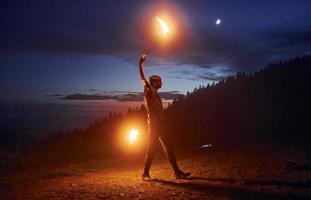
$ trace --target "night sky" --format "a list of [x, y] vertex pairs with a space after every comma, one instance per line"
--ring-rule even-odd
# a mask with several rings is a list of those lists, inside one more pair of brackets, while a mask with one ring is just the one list
[[[162, 91], [178, 91], [183, 92], [190, 91], [197, 86], [213, 82], [240, 71], [252, 72], [264, 67], [270, 62], [311, 53], [311, 0], [249, 0], [245, 1], [237, 0], [186, 0], [167, 1], [125, 0], [117, 0], [111, 1], [105, 0], [89, 1], [75, 0], [27, 0], [2, 0], [0, 11], [0, 88], [2, 92], [0, 100], [7, 101], [42, 99], [46, 95], [60, 94], [116, 92], [114, 91], [133, 92], [142, 91], [138, 74], [138, 61], [141, 53], [147, 50], [157, 40], [151, 35], [151, 25], [154, 21], [152, 16], [164, 13], [174, 22], [176, 27], [173, 39], [157, 46], [152, 52], [146, 66], [146, 72], [148, 76], [155, 73], [161, 76], [164, 83]], [[219, 25], [214, 24], [219, 17], [223, 22]]]

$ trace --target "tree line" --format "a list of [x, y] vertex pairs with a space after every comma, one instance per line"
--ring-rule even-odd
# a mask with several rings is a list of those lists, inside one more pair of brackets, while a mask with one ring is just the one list
[[[166, 118], [165, 122], [170, 128], [168, 133], [173, 140], [176, 148], [192, 147], [204, 144], [234, 143], [255, 141], [259, 142], [263, 141], [278, 142], [309, 149], [311, 138], [310, 134], [311, 104], [311, 86], [310, 82], [311, 68], [311, 56], [304, 56], [277, 63], [271, 63], [267, 67], [253, 73], [238, 72], [235, 76], [230, 76], [216, 83], [201, 86], [173, 101], [165, 111]], [[143, 104], [140, 108], [129, 109], [125, 114], [111, 113], [107, 117], [93, 123], [84, 129], [76, 129], [53, 134], [40, 144], [39, 153], [57, 157], [62, 156], [76, 158], [94, 156], [113, 155], [118, 152], [115, 146], [119, 127], [129, 121], [142, 123], [141, 132], [147, 135], [147, 126], [146, 110]]]

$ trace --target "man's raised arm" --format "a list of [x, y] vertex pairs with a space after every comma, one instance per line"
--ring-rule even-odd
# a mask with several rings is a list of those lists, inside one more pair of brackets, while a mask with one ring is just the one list
[[144, 62], [147, 58], [147, 57], [146, 55], [142, 55], [140, 59], [139, 65], [139, 69], [141, 82], [144, 86], [150, 85], [149, 84], [146, 78], [145, 79], [144, 66]]

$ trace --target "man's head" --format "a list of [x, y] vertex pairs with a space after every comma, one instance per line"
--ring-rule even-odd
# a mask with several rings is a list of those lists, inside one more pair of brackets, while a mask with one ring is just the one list
[[151, 86], [152, 86], [157, 89], [161, 88], [162, 84], [161, 77], [157, 75], [152, 75], [152, 77], [151, 75], [149, 79]]

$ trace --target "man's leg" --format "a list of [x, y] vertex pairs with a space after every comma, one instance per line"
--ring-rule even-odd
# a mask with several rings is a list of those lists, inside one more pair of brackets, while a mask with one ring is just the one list
[[159, 138], [162, 145], [162, 147], [172, 167], [175, 173], [181, 170], [179, 168], [178, 166], [174, 152], [173, 147], [169, 139], [166, 137], [161, 136], [160, 138]]
[[191, 174], [189, 173], [185, 173], [181, 170], [179, 168], [176, 159], [174, 151], [173, 146], [169, 138], [165, 135], [163, 134], [167, 134], [166, 132], [162, 132], [162, 134], [159, 139], [162, 145], [162, 147], [165, 153], [168, 158], [171, 165], [174, 171], [176, 179], [177, 178], [185, 178], [189, 176]]
[[148, 134], [148, 141], [146, 153], [145, 160], [144, 175], [145, 175], [149, 176], [149, 172], [151, 165], [152, 162], [155, 154], [156, 148], [156, 144], [158, 137], [158, 136], [151, 131], [151, 127], [149, 127]]

